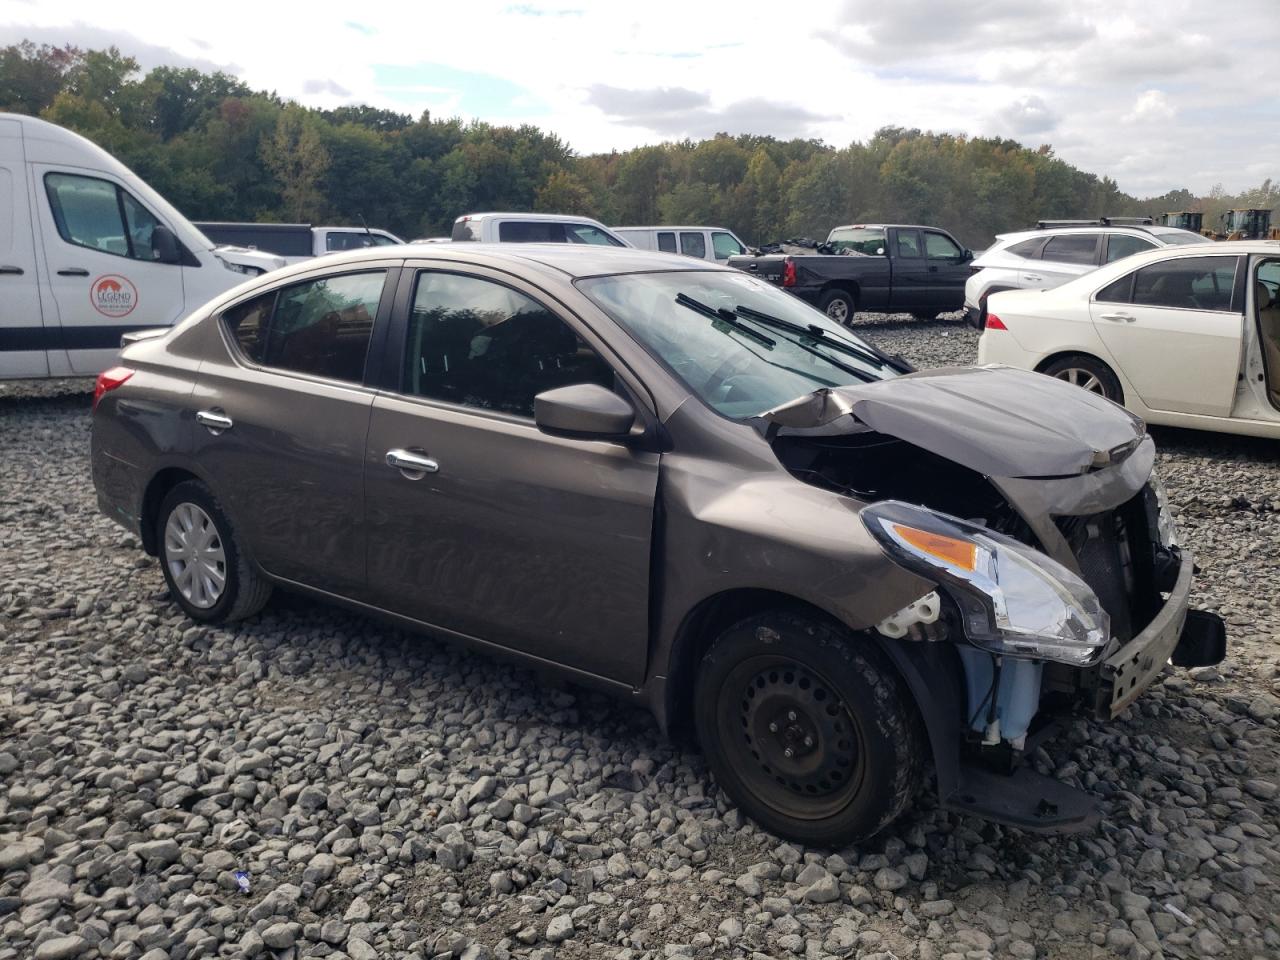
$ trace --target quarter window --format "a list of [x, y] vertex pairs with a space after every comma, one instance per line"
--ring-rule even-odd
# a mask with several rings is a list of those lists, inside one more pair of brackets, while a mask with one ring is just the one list
[[961, 255], [961, 248], [945, 235], [932, 232], [924, 232], [926, 257], [930, 259], [945, 260], [957, 260]]
[[1065, 234], [1051, 237], [1046, 244], [1041, 255], [1041, 260], [1063, 263], [1088, 265], [1096, 263], [1096, 251], [1099, 234]]
[[1132, 301], [1136, 305], [1215, 311], [1231, 311], [1237, 261], [1236, 257], [1210, 256], [1173, 259], [1142, 268], [1136, 272]]
[[524, 417], [533, 417], [534, 397], [547, 389], [591, 382], [613, 389], [613, 370], [568, 325], [541, 304], [510, 288], [488, 280], [449, 273], [424, 271], [418, 277], [409, 326], [404, 389], [408, 394]]
[[1110, 263], [1138, 253], [1154, 249], [1156, 245], [1141, 238], [1122, 234], [1113, 234], [1108, 237], [1107, 244], [1106, 262]]
[[366, 356], [385, 279], [385, 271], [327, 277], [291, 286], [229, 309], [222, 318], [246, 358], [263, 366], [357, 384], [363, 380]]
[[59, 236], [66, 242], [113, 255], [147, 261], [156, 260], [152, 245], [153, 232], [159, 221], [131, 195], [112, 182], [99, 178], [60, 173], [50, 173], [45, 176], [46, 192]]
[[676, 253], [677, 251], [675, 234], [670, 232], [657, 232], [657, 249], [662, 252]]
[[1036, 237], [1013, 244], [1007, 248], [1007, 252], [1013, 255], [1023, 258], [1033, 258], [1037, 257], [1040, 249], [1045, 243], [1045, 239], [1042, 235], [1041, 237]]
[[1114, 281], [1103, 288], [1095, 295], [1095, 300], [1099, 302], [1114, 303], [1129, 303], [1131, 298], [1134, 279], [1134, 274], [1130, 273]]
[[712, 232], [712, 238], [713, 252], [717, 260], [724, 260], [732, 256], [739, 255], [745, 252], [744, 248], [736, 238], [725, 232]]
[[680, 237], [682, 254], [704, 260], [706, 253], [705, 235], [700, 232], [681, 232]]

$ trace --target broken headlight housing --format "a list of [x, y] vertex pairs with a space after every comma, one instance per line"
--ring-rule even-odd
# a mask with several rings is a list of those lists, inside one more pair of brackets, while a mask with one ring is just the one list
[[898, 563], [942, 585], [960, 608], [966, 637], [975, 645], [998, 655], [1055, 661], [1076, 666], [1089, 666], [1101, 658], [1110, 636], [1109, 616], [1090, 587], [1072, 572], [1043, 553], [977, 524], [900, 501], [882, 501], [863, 509], [863, 520], [872, 534]]
[[1176, 547], [1179, 541], [1177, 524], [1172, 515], [1169, 504], [1169, 500], [1166, 487], [1154, 468], [1150, 474], [1149, 483], [1157, 505], [1157, 533], [1160, 544], [1167, 548]]

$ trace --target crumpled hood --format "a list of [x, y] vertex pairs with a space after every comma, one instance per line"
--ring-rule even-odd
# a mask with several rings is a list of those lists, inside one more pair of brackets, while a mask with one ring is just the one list
[[1122, 460], [1138, 447], [1146, 432], [1142, 421], [1119, 406], [1078, 387], [1044, 375], [1006, 367], [939, 368], [873, 383], [824, 388], [763, 413], [763, 418], [784, 428], [817, 428], [848, 414], [876, 432], [911, 443], [983, 474], [1003, 478], [1036, 478], [1077, 476]]

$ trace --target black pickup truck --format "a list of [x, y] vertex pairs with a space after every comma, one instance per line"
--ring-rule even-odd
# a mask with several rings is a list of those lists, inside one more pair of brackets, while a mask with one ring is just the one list
[[945, 230], [929, 226], [882, 224], [860, 224], [835, 227], [813, 255], [778, 254], [758, 256], [731, 256], [727, 264], [777, 284], [825, 311], [831, 319], [847, 324], [857, 311], [909, 313], [926, 319], [963, 308], [965, 282], [969, 275], [973, 254]]

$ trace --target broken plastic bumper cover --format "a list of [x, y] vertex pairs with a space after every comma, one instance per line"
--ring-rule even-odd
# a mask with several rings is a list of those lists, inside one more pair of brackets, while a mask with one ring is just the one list
[[1163, 670], [1171, 657], [1185, 665], [1210, 665], [1201, 661], [1219, 662], [1225, 652], [1225, 629], [1219, 616], [1203, 611], [1190, 611], [1195, 615], [1189, 618], [1188, 606], [1194, 567], [1193, 556], [1183, 550], [1177, 579], [1167, 601], [1148, 626], [1101, 664], [1096, 713], [1100, 719], [1114, 718], [1133, 702]]
[[1088, 793], [1063, 782], [1040, 774], [1030, 767], [1022, 767], [1011, 774], [1000, 774], [975, 765], [966, 765], [961, 768], [959, 786], [941, 801], [944, 808], [1032, 831], [1060, 834], [1084, 831], [1095, 827], [1101, 816], [1098, 800]]

